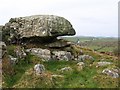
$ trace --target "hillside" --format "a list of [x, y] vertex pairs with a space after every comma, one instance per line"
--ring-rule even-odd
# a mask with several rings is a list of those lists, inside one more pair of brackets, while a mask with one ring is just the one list
[[76, 37], [70, 38], [60, 38], [58, 37], [65, 36], [71, 36], [76, 34], [75, 30], [74, 29], [69, 21], [62, 17], [51, 15], [38, 15], [36, 16], [31, 16], [15, 18], [11, 18], [8, 23], [5, 24], [2, 28], [2, 40], [0, 43], [2, 55], [1, 54], [2, 62], [2, 87], [5, 88], [118, 88], [119, 86], [119, 79], [120, 69], [118, 63], [119, 51], [114, 51], [115, 49], [118, 50], [116, 44], [117, 46], [117, 40], [113, 38], [114, 39], [105, 39], [93, 38], [87, 37], [87, 39], [77, 37], [77, 44], [76, 41]]
[[[84, 55], [89, 55], [93, 57], [95, 59], [93, 60], [86, 59], [84, 62], [83, 60], [84, 64], [83, 66], [79, 65], [82, 62], [80, 61], [42, 61], [40, 58], [33, 55], [29, 54], [24, 61], [20, 61], [18, 64], [14, 65], [14, 70], [16, 74], [12, 75], [5, 75], [5, 77], [3, 79], [3, 87], [7, 87], [22, 88], [30, 88], [28, 87], [34, 88], [32, 87], [41, 88], [45, 88], [43, 87], [50, 88], [114, 88], [118, 87], [118, 78], [114, 78], [114, 75], [109, 75], [102, 73], [104, 69], [108, 69], [113, 70], [111, 69], [118, 70], [119, 70], [118, 62], [118, 58], [114, 56], [104, 55], [106, 54], [101, 54], [90, 49], [80, 47], [80, 46], [75, 45], [75, 46], [77, 49], [81, 49], [83, 51]], [[33, 68], [36, 63], [39, 63], [44, 65], [46, 70], [45, 69], [45, 73], [41, 75], [35, 75]], [[64, 67], [68, 67], [72, 68], [70, 70], [68, 69], [61, 71], [62, 68], [66, 68]], [[103, 65], [98, 63], [103, 62], [103, 64]], [[9, 48], [10, 48], [14, 46], [9, 46]], [[107, 63], [104, 64], [104, 61], [105, 62]], [[108, 63], [110, 62], [111, 64]]]

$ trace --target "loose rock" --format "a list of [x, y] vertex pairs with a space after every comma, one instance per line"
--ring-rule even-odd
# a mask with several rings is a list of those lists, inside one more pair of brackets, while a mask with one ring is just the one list
[[45, 68], [44, 65], [40, 64], [36, 64], [34, 67], [34, 70], [37, 76], [38, 75], [43, 74], [45, 72]]
[[113, 63], [109, 62], [106, 62], [105, 61], [101, 62], [97, 62], [97, 63], [96, 67], [109, 65]]
[[30, 48], [32, 49], [27, 49], [26, 52], [31, 52], [31, 54], [35, 55], [45, 60], [46, 61], [50, 60], [51, 59], [51, 55], [50, 50], [46, 49], [36, 48]]
[[79, 71], [83, 70], [83, 69], [85, 66], [84, 62], [81, 62], [77, 63], [77, 70]]
[[18, 63], [18, 59], [13, 57], [14, 56], [9, 55], [10, 61], [11, 64], [14, 65]]
[[55, 60], [63, 60], [68, 61], [72, 59], [72, 56], [70, 52], [62, 51], [53, 51], [52, 54], [52, 59]]
[[119, 76], [118, 72], [119, 74], [119, 70], [117, 69], [105, 69], [101, 72], [103, 73], [114, 78], [118, 78]]
[[88, 55], [82, 55], [78, 56], [78, 61], [82, 61], [89, 60], [93, 60], [93, 57]]
[[71, 72], [72, 70], [72, 68], [70, 67], [65, 67], [59, 70], [63, 73], [66, 72]]

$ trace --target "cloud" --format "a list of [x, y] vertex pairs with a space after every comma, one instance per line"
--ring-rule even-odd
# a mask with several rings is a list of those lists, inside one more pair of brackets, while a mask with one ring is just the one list
[[98, 36], [100, 35], [107, 36], [105, 35], [112, 36], [117, 36], [118, 30], [118, 9], [117, 11], [118, 5], [118, 0], [0, 0], [0, 24], [4, 24], [9, 21], [10, 18], [13, 17], [19, 17], [32, 15], [41, 14], [52, 14], [65, 17], [67, 19], [72, 23], [77, 33], [77, 35], [94, 35]]

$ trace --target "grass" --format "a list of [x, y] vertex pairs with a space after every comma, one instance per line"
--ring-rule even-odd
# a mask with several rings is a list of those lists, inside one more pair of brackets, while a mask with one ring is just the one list
[[[34, 67], [34, 63], [28, 64], [21, 62], [21, 64], [15, 67], [17, 71], [17, 74], [15, 76], [11, 77], [6, 77], [6, 80], [5, 80], [7, 84], [7, 87], [11, 87], [17, 85], [19, 85], [15, 87], [22, 87], [26, 88], [29, 87], [44, 88], [42, 87], [51, 88], [49, 87], [54, 88], [92, 88], [105, 87], [109, 87], [110, 85], [103, 86], [101, 82], [99, 81], [101, 80], [105, 80], [105, 77], [107, 76], [101, 76], [104, 78], [100, 78], [100, 75], [99, 78], [95, 75], [99, 75], [97, 71], [98, 71], [102, 70], [101, 71], [105, 68], [107, 68], [107, 66], [103, 68], [104, 67], [100, 68], [95, 68], [95, 66], [94, 65], [85, 67], [83, 70], [79, 71], [77, 69], [76, 65], [77, 63], [73, 61], [69, 62], [70, 61], [50, 61], [46, 62], [41, 62], [45, 67], [46, 68], [46, 72], [49, 72], [51, 76], [51, 74], [52, 74], [65, 76], [64, 77], [63, 79], [53, 79], [53, 81], [49, 80], [51, 79], [46, 76], [42, 79], [41, 80], [39, 76], [35, 76], [32, 74], [28, 75], [24, 74], [27, 72], [25, 71], [29, 72], [31, 72], [26, 70], [32, 69]], [[57, 71], [64, 67], [65, 67], [67, 66], [71, 67], [73, 71], [71, 72], [59, 73], [61, 72]], [[116, 87], [115, 83], [118, 81], [112, 79], [112, 80], [116, 82], [112, 82], [113, 84], [112, 83], [111, 87]], [[105, 81], [106, 83], [111, 84], [108, 82], [111, 81], [111, 77], [106, 77], [110, 79], [110, 80], [106, 79], [109, 81]], [[29, 56], [29, 58], [33, 58], [33, 56]], [[54, 83], [52, 85], [51, 81], [52, 82]], [[47, 82], [48, 84], [45, 83]], [[94, 77], [96, 78], [93, 78]], [[40, 83], [42, 84], [39, 84]]]
[[92, 88], [96, 88], [96, 83], [92, 81], [94, 80], [92, 78], [96, 73], [96, 72], [92, 67], [92, 69], [88, 67], [85, 67], [87, 68], [83, 68], [85, 69], [81, 71], [80, 72], [75, 70], [72, 74], [68, 75], [66, 75], [65, 81], [67, 82], [64, 83], [64, 87], [69, 88], [88, 88], [86, 87], [90, 88], [88, 87]]
[[105, 47], [97, 51], [100, 52], [104, 52], [102, 51], [107, 52], [111, 52], [112, 51], [113, 53], [114, 49], [116, 49], [118, 46], [118, 39], [116, 38], [108, 37], [104, 38], [106, 37], [81, 37], [77, 36], [79, 37], [62, 37], [65, 39], [72, 42], [77, 43], [78, 39], [80, 41], [80, 45], [83, 46], [89, 47], [91, 49], [95, 50], [101, 48], [103, 46]]
[[[106, 75], [101, 74], [102, 70], [106, 68], [118, 67], [117, 62], [118, 64], [117, 60], [114, 60], [114, 57], [111, 57], [107, 55], [101, 55], [92, 51], [91, 49], [95, 49], [98, 48], [100, 43], [98, 42], [102, 42], [103, 45], [107, 43], [103, 43], [107, 40], [110, 41], [110, 40], [110, 39], [101, 38], [103, 39], [97, 39], [100, 41], [96, 41], [92, 44], [87, 45], [85, 46], [90, 48], [79, 47], [75, 46], [76, 47], [73, 47], [73, 53], [76, 53], [74, 50], [79, 52], [82, 49], [84, 54], [92, 56], [94, 59], [92, 64], [88, 63], [84, 68], [84, 69], [79, 71], [77, 68], [77, 62], [75, 61], [53, 61], [42, 61], [39, 57], [29, 54], [27, 55], [26, 59], [20, 60], [22, 59], [20, 59], [18, 64], [14, 65], [13, 67], [15, 70], [16, 74], [11, 76], [9, 75], [5, 75], [4, 78], [5, 85], [3, 85], [3, 87], [7, 87], [14, 88], [12, 87], [21, 88], [29, 88], [27, 87], [36, 88], [107, 88], [118, 87], [117, 84], [118, 84], [118, 80], [110, 77]], [[33, 68], [35, 64], [37, 64], [38, 63], [42, 64], [45, 66], [46, 72], [45, 70], [46, 75], [40, 76], [36, 76], [33, 71]], [[96, 63], [100, 61], [106, 61], [114, 63], [112, 64], [114, 65], [109, 65], [101, 67], [96, 68]], [[15, 56], [13, 52], [16, 46], [12, 45], [10, 46], [8, 46], [7, 51], [8, 49], [8, 54]], [[62, 73], [58, 70], [65, 67], [71, 67], [72, 69], [72, 71], [70, 71]], [[115, 48], [111, 45], [111, 47], [102, 49], [98, 51], [110, 51]], [[64, 77], [62, 78], [51, 78], [52, 75], [60, 75]], [[84, 36], [81, 40], [84, 42], [87, 40], [92, 40], [92, 38], [86, 38], [85, 40]], [[68, 38], [71, 40], [75, 41], [76, 38]], [[116, 40], [112, 39], [111, 38], [112, 43], [113, 42]], [[78, 36], [77, 39], [79, 38]], [[98, 44], [95, 44], [96, 43]], [[110, 48], [112, 49], [109, 49]]]
[[[25, 71], [31, 67], [33, 67], [33, 65], [30, 60], [34, 57], [33, 56], [29, 54], [28, 55], [25, 60], [19, 60], [19, 63], [13, 66], [14, 69], [16, 74], [12, 76], [8, 75], [7, 76], [6, 74], [4, 79], [6, 83], [6, 86], [2, 86], [5, 87], [12, 87], [18, 80], [19, 82], [19, 80], [21, 77], [25, 72]], [[28, 60], [29, 62], [30, 63], [27, 62]]]
[[74, 62], [62, 61], [50, 61], [42, 63], [46, 66], [46, 69], [52, 72], [55, 72], [60, 69], [68, 66], [72, 66], [72, 67], [77, 63], [73, 61]]

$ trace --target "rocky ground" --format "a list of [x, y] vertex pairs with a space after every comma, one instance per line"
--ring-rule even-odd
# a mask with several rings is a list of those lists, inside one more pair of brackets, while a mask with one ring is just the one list
[[72, 26], [70, 22], [62, 17], [55, 16], [51, 15], [40, 15], [36, 16], [31, 16], [27, 17], [13, 18], [1, 28], [2, 30], [3, 35], [1, 44], [2, 48], [2, 56], [1, 54], [2, 60], [2, 86], [6, 88], [6, 87], [13, 88], [118, 88], [119, 83], [119, 79], [120, 69], [118, 63], [118, 57], [104, 54], [102, 54], [91, 49], [83, 47], [74, 43], [62, 39], [58, 39], [59, 36], [71, 35], [75, 35], [75, 31]]

